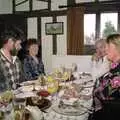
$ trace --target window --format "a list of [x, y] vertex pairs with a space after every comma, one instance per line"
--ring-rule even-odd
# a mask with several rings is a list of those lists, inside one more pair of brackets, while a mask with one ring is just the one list
[[84, 17], [84, 44], [87, 45], [93, 45], [95, 41], [95, 33], [96, 19], [96, 14], [85, 14]]
[[118, 13], [102, 13], [101, 16], [100, 30], [100, 37], [106, 38], [109, 34], [116, 33], [117, 32], [118, 18]]

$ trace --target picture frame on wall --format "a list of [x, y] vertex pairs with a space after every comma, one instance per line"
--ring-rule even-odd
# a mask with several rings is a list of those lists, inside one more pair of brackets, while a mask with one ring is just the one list
[[63, 34], [63, 22], [54, 22], [50, 23], [46, 23], [45, 26], [45, 31], [46, 35], [50, 35]]

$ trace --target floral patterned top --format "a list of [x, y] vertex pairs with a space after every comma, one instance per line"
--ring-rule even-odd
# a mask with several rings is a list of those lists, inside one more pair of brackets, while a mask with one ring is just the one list
[[105, 100], [111, 100], [120, 99], [120, 63], [116, 64], [111, 68], [109, 72], [106, 73], [102, 76], [97, 79], [94, 87], [93, 94], [93, 100], [95, 111], [100, 110], [102, 107], [102, 101]]
[[43, 62], [39, 59], [38, 58], [38, 63], [35, 61], [33, 57], [28, 55], [24, 60], [24, 68], [23, 66], [26, 80], [33, 80], [37, 79], [40, 74], [45, 74], [44, 70], [44, 66]]

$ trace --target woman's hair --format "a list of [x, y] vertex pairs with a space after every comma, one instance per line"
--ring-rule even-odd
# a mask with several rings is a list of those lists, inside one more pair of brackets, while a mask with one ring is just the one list
[[103, 38], [99, 39], [95, 42], [95, 47], [98, 43], [99, 44], [105, 45], [105, 39], [101, 39]]
[[29, 38], [27, 41], [27, 48], [28, 50], [30, 46], [34, 44], [38, 44], [39, 46], [37, 39], [33, 38]]
[[106, 42], [107, 44], [112, 43], [115, 45], [119, 52], [120, 52], [120, 34], [112, 34], [108, 36], [106, 40]]

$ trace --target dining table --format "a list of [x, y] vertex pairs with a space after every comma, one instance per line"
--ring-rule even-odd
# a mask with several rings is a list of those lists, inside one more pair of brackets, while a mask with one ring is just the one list
[[[94, 80], [93, 82], [92, 78], [90, 74], [83, 75], [80, 73], [73, 73], [75, 74], [79, 74], [79, 77], [75, 77], [77, 78], [71, 81], [65, 81], [59, 82], [59, 86], [69, 86], [72, 84], [77, 84], [81, 86], [82, 86], [83, 89], [82, 89], [79, 94], [81, 96], [77, 98], [77, 101], [79, 105], [79, 107], [78, 109], [74, 109], [72, 106], [68, 105], [63, 107], [64, 108], [59, 107], [61, 99], [61, 94], [62, 94], [64, 90], [62, 89], [53, 94], [51, 94], [48, 96], [44, 98], [50, 101], [49, 102], [48, 106], [44, 109], [39, 109], [37, 106], [25, 105], [25, 100], [23, 104], [24, 104], [25, 110], [26, 108], [28, 112], [29, 111], [32, 116], [32, 120], [87, 120], [89, 116], [93, 111], [92, 104], [93, 102], [92, 93], [94, 85]], [[15, 90], [14, 91], [15, 97], [18, 99], [26, 98], [35, 97], [37, 96], [36, 91], [39, 91], [41, 88], [42, 90], [45, 89], [46, 91], [47, 87], [48, 86], [44, 86], [44, 87], [38, 84], [37, 83], [34, 87], [35, 91], [33, 91], [33, 86], [32, 81], [26, 81], [28, 82], [21, 83], [21, 87]], [[5, 120], [13, 120], [13, 110], [10, 111], [12, 112], [7, 115], [6, 113], [7, 118], [6, 116]], [[20, 104], [20, 102], [17, 103]], [[82, 88], [77, 88], [80, 89]], [[34, 82], [36, 82], [35, 80]]]

